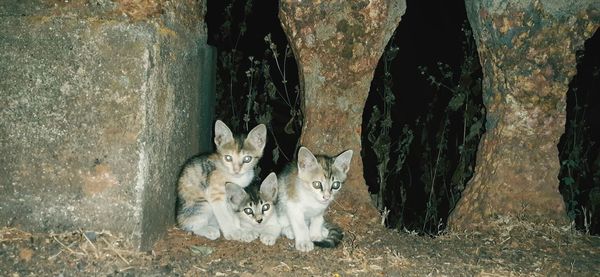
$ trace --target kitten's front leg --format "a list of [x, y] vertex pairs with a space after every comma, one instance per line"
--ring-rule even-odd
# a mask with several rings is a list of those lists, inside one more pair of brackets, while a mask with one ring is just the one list
[[327, 237], [328, 233], [328, 229], [324, 227], [324, 219], [323, 215], [319, 215], [312, 218], [311, 217], [309, 229], [310, 239], [313, 241], [320, 241]]
[[265, 226], [260, 235], [260, 239], [263, 244], [268, 245], [274, 245], [277, 239], [281, 233], [281, 226], [276, 221], [271, 224], [266, 226]]
[[294, 234], [289, 221], [287, 217], [287, 213], [283, 212], [280, 213], [277, 218], [278, 224], [281, 228], [281, 233], [286, 237], [291, 240], [295, 240]]
[[242, 235], [240, 225], [239, 219], [233, 214], [233, 212], [227, 203], [226, 198], [224, 184], [220, 184], [219, 183], [217, 187], [216, 184], [212, 184], [208, 191], [209, 191], [208, 199], [210, 204], [213, 209], [214, 214], [218, 224], [225, 239], [230, 240], [241, 240]]
[[208, 204], [202, 212], [192, 216], [186, 218], [181, 226], [184, 230], [193, 232], [194, 234], [205, 237], [211, 240], [215, 240], [220, 236], [219, 227], [217, 223], [214, 215]]
[[227, 203], [224, 201], [215, 201], [210, 203], [213, 208], [216, 219], [225, 239], [230, 240], [241, 240], [241, 229], [239, 226], [239, 221], [232, 213], [227, 206]]
[[201, 192], [195, 191], [198, 195], [194, 195], [188, 191], [184, 194], [180, 192], [180, 199], [183, 203], [182, 207], [178, 210], [177, 219], [179, 225], [183, 230], [190, 231], [197, 235], [206, 237], [207, 238], [213, 240], [217, 239], [221, 234], [211, 206], [206, 201]]
[[293, 205], [289, 205], [287, 211], [288, 218], [292, 227], [293, 232], [295, 237], [295, 248], [300, 251], [304, 252], [308, 252], [314, 250], [314, 244], [311, 240], [309, 234], [309, 230], [305, 220], [304, 215], [299, 208]]
[[242, 224], [241, 225], [241, 236], [240, 240], [244, 242], [250, 242], [258, 238], [259, 237], [259, 233], [258, 232], [254, 230], [252, 226], [246, 226]]

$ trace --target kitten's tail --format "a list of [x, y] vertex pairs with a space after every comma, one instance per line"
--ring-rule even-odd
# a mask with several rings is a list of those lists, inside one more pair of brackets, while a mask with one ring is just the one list
[[326, 223], [325, 226], [329, 231], [328, 236], [322, 240], [320, 241], [314, 241], [314, 245], [324, 248], [334, 248], [340, 243], [343, 238], [343, 230], [337, 226], [333, 224], [329, 223]]

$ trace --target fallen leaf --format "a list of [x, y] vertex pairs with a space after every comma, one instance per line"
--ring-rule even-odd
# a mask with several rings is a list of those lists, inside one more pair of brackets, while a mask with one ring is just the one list
[[190, 249], [194, 254], [202, 255], [203, 256], [207, 256], [211, 254], [214, 250], [215, 249], [211, 247], [201, 246], [191, 246]]

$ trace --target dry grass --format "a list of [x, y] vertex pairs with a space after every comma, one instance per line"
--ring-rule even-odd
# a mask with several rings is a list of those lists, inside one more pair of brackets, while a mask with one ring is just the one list
[[19, 259], [26, 262], [31, 261], [34, 257], [38, 259], [45, 260], [50, 263], [60, 260], [66, 260], [73, 264], [83, 261], [101, 264], [106, 267], [115, 268], [121, 268], [117, 271], [124, 271], [142, 256], [147, 254], [140, 252], [134, 251], [132, 243], [125, 237], [118, 235], [114, 235], [110, 232], [106, 231], [99, 232], [78, 230], [70, 232], [41, 234], [34, 234], [15, 228], [9, 228], [5, 227], [0, 230], [0, 243], [7, 244], [18, 244], [19, 252]]
[[16, 241], [28, 240], [32, 235], [28, 232], [26, 232], [16, 228], [3, 227], [0, 231], [0, 243]]
[[424, 237], [408, 232], [400, 232], [383, 228], [378, 223], [374, 225], [361, 224], [339, 210], [335, 218], [346, 218], [348, 225], [343, 226], [346, 236], [337, 249], [317, 249], [308, 254], [295, 251], [293, 241], [282, 238], [273, 246], [266, 246], [257, 241], [246, 243], [220, 240], [210, 241], [187, 233], [175, 228], [170, 229], [166, 237], [155, 245], [151, 252], [136, 252], [127, 237], [105, 231], [97, 232], [80, 230], [72, 232], [43, 234], [26, 232], [15, 228], [0, 228], [0, 276], [50, 275], [115, 275], [124, 274], [161, 276], [165, 275], [194, 276], [380, 276], [529, 276], [564, 275], [591, 276], [600, 271], [600, 238], [587, 236], [567, 228], [532, 224], [517, 218], [500, 217], [490, 223], [497, 227], [496, 231], [485, 233], [469, 232], [445, 234], [436, 238]]

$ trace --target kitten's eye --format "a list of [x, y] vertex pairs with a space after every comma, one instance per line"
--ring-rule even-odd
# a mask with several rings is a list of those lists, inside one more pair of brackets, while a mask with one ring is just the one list
[[322, 185], [320, 181], [314, 181], [312, 184], [313, 188], [318, 189], [322, 189]]
[[262, 211], [264, 212], [270, 209], [270, 204], [264, 204], [262, 207]]
[[232, 160], [232, 156], [228, 155], [225, 155], [224, 157], [227, 162], [231, 162]]
[[339, 181], [335, 181], [335, 183], [334, 181], [331, 187], [332, 189], [336, 190], [340, 188], [341, 184]]
[[250, 156], [246, 156], [243, 158], [243, 162], [245, 163], [249, 163], [252, 159], [252, 157]]
[[252, 215], [253, 213], [252, 209], [248, 208], [245, 208], [243, 211], [248, 215]]

